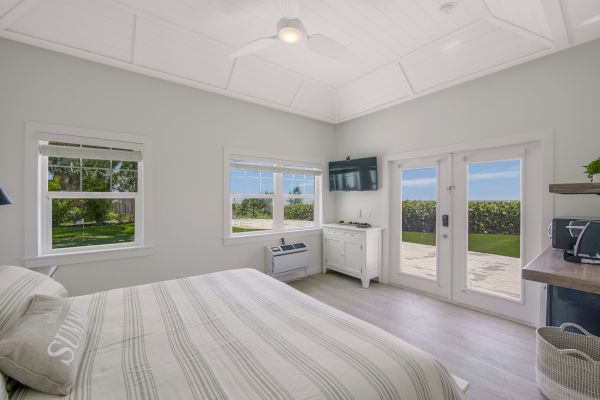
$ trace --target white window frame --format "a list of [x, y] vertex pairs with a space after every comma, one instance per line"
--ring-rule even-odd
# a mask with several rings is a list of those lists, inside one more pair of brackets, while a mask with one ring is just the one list
[[[111, 259], [148, 255], [152, 246], [152, 211], [152, 203], [150, 193], [150, 181], [147, 177], [151, 168], [152, 146], [150, 138], [140, 135], [128, 134], [43, 123], [26, 122], [26, 163], [25, 170], [26, 176], [25, 259], [25, 267], [34, 268], [90, 262]], [[48, 157], [40, 155], [40, 144], [49, 141], [66, 142], [141, 151], [144, 159], [138, 163], [138, 192], [116, 192], [96, 193], [74, 192], [49, 192], [47, 180]], [[51, 243], [52, 227], [52, 199], [60, 198], [113, 199], [135, 199], [135, 242], [57, 249], [52, 249]]]
[[[229, 244], [243, 242], [263, 241], [274, 238], [302, 236], [320, 233], [322, 228], [322, 193], [323, 179], [322, 174], [326, 169], [324, 164], [317, 160], [303, 158], [286, 155], [259, 152], [225, 147], [224, 152], [224, 243]], [[232, 211], [231, 206], [234, 195], [231, 191], [231, 179], [230, 174], [231, 162], [241, 160], [248, 162], [264, 162], [278, 166], [291, 165], [302, 168], [319, 170], [321, 175], [315, 175], [315, 195], [295, 195], [282, 193], [283, 183], [283, 172], [275, 171], [273, 176], [274, 194], [262, 195], [239, 195], [234, 197], [253, 198], [266, 198], [273, 199], [273, 229], [268, 231], [249, 232], [232, 234]], [[284, 229], [284, 209], [285, 201], [293, 198], [308, 199], [314, 199], [314, 226], [309, 228]]]

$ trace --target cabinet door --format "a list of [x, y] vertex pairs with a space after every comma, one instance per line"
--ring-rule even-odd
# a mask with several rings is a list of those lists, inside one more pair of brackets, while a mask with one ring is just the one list
[[343, 257], [342, 253], [343, 251], [342, 244], [342, 240], [340, 239], [329, 237], [325, 239], [325, 265], [337, 268], [343, 268]]
[[354, 242], [348, 241], [344, 241], [344, 253], [345, 263], [344, 265], [345, 269], [349, 270], [358, 274], [362, 273], [363, 261], [363, 247], [361, 243]]

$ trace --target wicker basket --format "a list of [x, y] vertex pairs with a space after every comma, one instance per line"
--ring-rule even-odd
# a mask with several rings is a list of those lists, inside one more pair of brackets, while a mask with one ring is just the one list
[[[577, 324], [566, 323], [558, 327], [543, 327], [537, 329], [536, 334], [537, 359], [536, 366], [536, 380], [539, 388], [543, 394], [551, 400], [600, 400], [600, 338], [592, 335]], [[574, 333], [564, 330], [569, 327], [577, 329], [584, 334]]]

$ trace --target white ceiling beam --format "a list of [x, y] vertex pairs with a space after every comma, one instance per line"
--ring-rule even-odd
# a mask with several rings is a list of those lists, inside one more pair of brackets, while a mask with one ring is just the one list
[[561, 0], [543, 0], [541, 3], [546, 16], [549, 28], [557, 47], [557, 51], [570, 46], [573, 44], [568, 31], [567, 23], [565, 18]]
[[301, 84], [300, 84], [295, 93], [289, 105], [290, 108], [294, 108], [296, 104], [296, 101], [301, 91], [305, 84], [305, 80], [302, 80]]
[[5, 15], [0, 16], [0, 30], [4, 30], [7, 28], [28, 12], [40, 2], [40, 0], [23, 0], [14, 6], [4, 14]]
[[232, 64], [230, 72], [226, 83], [225, 90], [229, 90], [229, 88], [233, 74], [237, 65], [238, 58], [237, 60], [237, 58], [233, 60], [233, 64]]
[[499, 27], [513, 32], [523, 37], [537, 42], [549, 48], [553, 48], [557, 45], [554, 41], [544, 36], [540, 35], [525, 28], [519, 25], [514, 24], [510, 22], [495, 16], [493, 16], [486, 19], [491, 23]]
[[413, 86], [401, 62], [399, 61], [397, 64], [401, 71], [403, 77], [407, 84], [410, 89], [412, 95], [416, 94], [416, 91]]

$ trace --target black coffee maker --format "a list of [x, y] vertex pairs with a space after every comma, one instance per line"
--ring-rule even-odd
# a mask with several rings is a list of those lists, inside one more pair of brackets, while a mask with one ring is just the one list
[[566, 261], [583, 263], [600, 264], [600, 219], [596, 218], [554, 218], [549, 230], [552, 238], [552, 247], [564, 250], [564, 257]]

